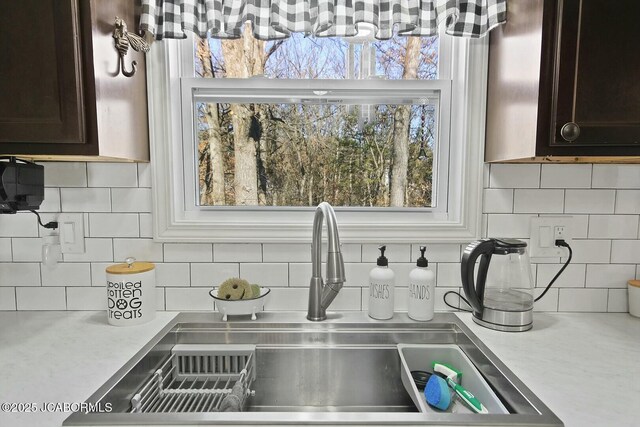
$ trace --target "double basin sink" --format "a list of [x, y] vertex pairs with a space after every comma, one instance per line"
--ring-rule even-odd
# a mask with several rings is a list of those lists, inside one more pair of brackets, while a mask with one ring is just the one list
[[[95, 404], [111, 403], [113, 411], [106, 413], [72, 414], [63, 425], [265, 425], [481, 425], [562, 426], [562, 422], [452, 313], [439, 313], [431, 322], [373, 322], [360, 313], [337, 315], [324, 322], [316, 323], [303, 320], [301, 313], [264, 313], [258, 321], [222, 322], [217, 314], [181, 313], [105, 384], [86, 401]], [[482, 414], [437, 412], [421, 413], [401, 381], [401, 363], [396, 344], [440, 344], [457, 346], [471, 362], [507, 410], [509, 414]], [[155, 404], [155, 411], [140, 410], [146, 403], [135, 405], [141, 396], [152, 395], [151, 387], [162, 386], [158, 372], [181, 369], [188, 373], [192, 369], [211, 370], [214, 363], [201, 357], [177, 364], [171, 358], [175, 348], [193, 349], [208, 345], [221, 348], [255, 348], [252, 358], [242, 358], [251, 364], [249, 388], [242, 412], [211, 412], [215, 399], [198, 390], [208, 387], [201, 379], [193, 379], [193, 388], [201, 394], [192, 403], [186, 395], [177, 393], [165, 403], [149, 403], [147, 409]], [[236, 363], [225, 361], [232, 370]], [[234, 382], [227, 382], [226, 387], [230, 389]]]

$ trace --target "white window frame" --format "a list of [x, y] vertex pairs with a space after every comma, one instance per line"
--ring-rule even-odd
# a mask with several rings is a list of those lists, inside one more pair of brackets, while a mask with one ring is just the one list
[[[209, 96], [224, 92], [220, 83], [225, 80], [193, 79], [193, 42], [189, 40], [167, 40], [154, 44], [147, 58], [147, 77], [153, 189], [154, 239], [166, 242], [311, 242], [314, 207], [250, 207], [238, 206], [196, 207], [198, 190], [195, 177], [194, 94], [206, 92]], [[426, 80], [386, 82], [408, 91], [436, 91], [440, 92], [439, 133], [448, 137], [448, 148], [442, 158], [448, 157], [448, 168], [436, 167], [436, 171], [445, 171], [448, 175], [446, 195], [436, 194], [438, 202], [435, 208], [375, 208], [335, 207], [342, 242], [370, 243], [467, 242], [480, 237], [482, 188], [487, 76], [488, 38], [466, 39], [440, 36], [440, 52], [444, 48], [451, 57], [439, 71], [441, 78], [435, 81]], [[249, 79], [246, 86], [265, 91], [281, 84], [274, 79]], [[313, 79], [287, 82], [291, 86], [311, 91], [320, 87]], [[351, 83], [347, 80], [323, 80], [321, 88], [332, 87], [344, 89]], [[377, 81], [361, 81], [357, 84], [377, 90]]]

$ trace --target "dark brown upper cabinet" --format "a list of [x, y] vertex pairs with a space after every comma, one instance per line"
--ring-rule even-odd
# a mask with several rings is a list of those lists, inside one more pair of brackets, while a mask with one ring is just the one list
[[637, 22], [640, 15], [640, 2], [636, 0], [620, 0], [613, 2], [605, 0], [509, 0], [508, 5], [508, 22], [491, 32], [490, 39], [486, 147], [485, 160], [489, 162], [509, 161], [608, 162], [640, 162], [640, 34], [637, 30]]
[[0, 2], [0, 94], [0, 155], [16, 155], [34, 159], [149, 161], [145, 65], [144, 55], [130, 49], [125, 59], [128, 69], [132, 60], [138, 61], [138, 71], [131, 79], [117, 74], [118, 58], [112, 35], [115, 16], [123, 17], [132, 32], [137, 26], [135, 8], [137, 2], [130, 0], [22, 0]]

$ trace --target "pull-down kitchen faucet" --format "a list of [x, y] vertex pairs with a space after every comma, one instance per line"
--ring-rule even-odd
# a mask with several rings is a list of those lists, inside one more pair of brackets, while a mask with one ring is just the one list
[[[315, 212], [313, 227], [313, 236], [311, 252], [312, 260], [312, 277], [310, 281], [309, 303], [307, 319], [313, 321], [321, 321], [327, 319], [326, 310], [335, 298], [345, 282], [344, 264], [341, 252], [337, 223], [334, 210], [328, 202], [321, 202]], [[326, 223], [328, 232], [328, 248], [326, 274], [326, 283], [324, 285], [321, 270], [322, 265], [321, 260], [322, 237], [323, 219]]]

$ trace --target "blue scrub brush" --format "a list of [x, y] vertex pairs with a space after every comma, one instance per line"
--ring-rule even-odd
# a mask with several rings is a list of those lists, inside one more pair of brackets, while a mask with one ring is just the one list
[[425, 387], [424, 393], [427, 403], [432, 406], [441, 410], [445, 410], [448, 409], [451, 403], [451, 393], [446, 381], [438, 375], [431, 375]]

